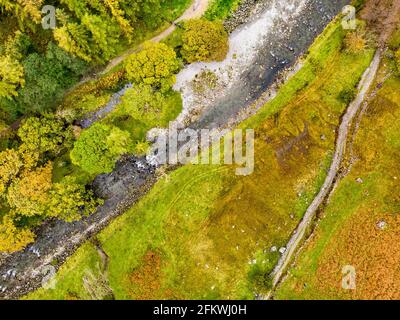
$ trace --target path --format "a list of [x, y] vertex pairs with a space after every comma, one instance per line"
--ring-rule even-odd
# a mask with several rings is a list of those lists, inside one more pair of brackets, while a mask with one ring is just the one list
[[[210, 0], [194, 0], [191, 6], [167, 29], [162, 32], [158, 35], [151, 39], [150, 41], [155, 42], [159, 42], [170, 35], [176, 28], [176, 25], [179, 21], [196, 18], [200, 18], [206, 11]], [[137, 47], [129, 49], [119, 56], [114, 58], [108, 64], [102, 71], [97, 74], [88, 76], [83, 79], [67, 91], [67, 93], [72, 91], [79, 86], [98, 77], [107, 73], [116, 66], [125, 60], [128, 56], [137, 51]], [[0, 131], [0, 138], [4, 137], [9, 131], [13, 131], [19, 128], [21, 122], [21, 118], [14, 122], [14, 123], [4, 130]]]
[[[176, 20], [174, 22], [171, 26], [149, 41], [155, 42], [159, 42], [169, 36], [176, 28], [176, 24], [181, 21], [190, 19], [199, 18], [206, 12], [208, 6], [209, 0], [194, 0], [191, 6]], [[123, 61], [130, 55], [137, 51], [137, 47], [130, 49], [126, 51], [121, 55], [111, 60], [104, 70], [98, 74], [102, 75], [108, 72]]]
[[[353, 120], [363, 103], [365, 96], [369, 90], [376, 76], [381, 59], [381, 51], [378, 50], [368, 68], [364, 73], [358, 88], [358, 94], [356, 98], [349, 106], [343, 118], [339, 129], [335, 152], [333, 160], [327, 176], [323, 185], [320, 191], [307, 210], [302, 220], [293, 234], [287, 245], [286, 251], [282, 256], [272, 273], [273, 280], [272, 283], [274, 289], [280, 281], [292, 258], [303, 239], [307, 230], [315, 216], [317, 211], [328, 195], [333, 185], [343, 159], [348, 134]], [[266, 297], [269, 298], [271, 293]]]

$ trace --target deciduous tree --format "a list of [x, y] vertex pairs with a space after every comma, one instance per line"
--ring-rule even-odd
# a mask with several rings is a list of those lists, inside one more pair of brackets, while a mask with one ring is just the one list
[[75, 179], [71, 177], [67, 177], [59, 183], [55, 183], [50, 191], [50, 199], [48, 204], [47, 215], [53, 217], [69, 222], [80, 220], [83, 216], [87, 216], [94, 212], [96, 208], [101, 202], [95, 199], [91, 191], [87, 191], [83, 185], [77, 183]]
[[27, 228], [17, 228], [12, 218], [13, 214], [9, 213], [3, 217], [0, 223], [0, 251], [3, 252], [9, 253], [21, 250], [26, 247], [29, 243], [34, 242], [35, 236], [33, 232]]
[[54, 155], [59, 154], [64, 148], [70, 144], [73, 138], [73, 133], [71, 127], [65, 125], [63, 121], [57, 119], [52, 116], [40, 117], [42, 118], [34, 117], [26, 119], [18, 131], [18, 135], [24, 145], [24, 148], [33, 152], [37, 152], [41, 155], [48, 152]]
[[25, 84], [24, 75], [24, 68], [19, 62], [8, 55], [0, 56], [0, 97], [4, 97], [10, 99], [14, 96], [18, 95], [17, 91], [19, 87], [21, 87]]
[[161, 90], [166, 91], [170, 89], [176, 80], [175, 74], [179, 68], [179, 64], [174, 50], [166, 45], [161, 43], [146, 42], [144, 45], [143, 50], [138, 53], [133, 54], [129, 57], [126, 65], [127, 77], [128, 79], [138, 85], [145, 84]]
[[217, 22], [212, 22], [201, 19], [193, 19], [185, 22], [184, 27], [185, 30], [182, 35], [183, 45], [181, 51], [182, 56], [187, 62], [192, 63], [198, 61], [221, 61], [225, 59], [229, 48], [228, 39], [228, 35], [221, 23]]
[[45, 166], [31, 171], [27, 171], [21, 176], [13, 181], [8, 190], [7, 199], [9, 206], [17, 212], [18, 214], [29, 217], [36, 216], [45, 216], [49, 198], [49, 191], [52, 186], [52, 164], [49, 163]]
[[8, 149], [0, 153], [0, 195], [6, 190], [7, 186], [18, 174], [23, 164], [19, 156], [18, 152], [13, 149]]
[[122, 154], [128, 151], [130, 143], [130, 136], [128, 132], [120, 130], [119, 128], [97, 123], [82, 132], [78, 140], [75, 142], [74, 147], [70, 154], [71, 159], [74, 164], [79, 166], [88, 173], [95, 175], [103, 173], [108, 173], [112, 171], [116, 161], [120, 156]]
[[171, 108], [171, 103], [160, 91], [155, 91], [152, 87], [144, 85], [139, 86], [127, 90], [117, 110], [121, 114], [128, 114], [133, 118], [146, 124], [149, 128], [163, 125], [164, 120]]

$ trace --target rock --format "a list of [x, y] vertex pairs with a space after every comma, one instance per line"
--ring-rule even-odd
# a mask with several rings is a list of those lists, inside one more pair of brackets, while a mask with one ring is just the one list
[[270, 250], [270, 252], [276, 252], [277, 251], [277, 247], [276, 246], [272, 246]]
[[281, 247], [279, 250], [279, 253], [284, 254], [286, 252], [286, 248], [285, 247]]
[[326, 136], [325, 135], [321, 135], [320, 138], [323, 142], [324, 141], [326, 140]]
[[383, 220], [379, 221], [377, 224], [377, 228], [381, 230], [384, 230], [387, 226], [387, 222]]
[[363, 183], [363, 179], [359, 178], [357, 178], [356, 181], [357, 183], [362, 184]]

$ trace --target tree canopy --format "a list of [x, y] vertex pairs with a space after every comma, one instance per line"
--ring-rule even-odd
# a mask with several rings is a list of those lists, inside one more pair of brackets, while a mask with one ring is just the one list
[[65, 125], [63, 121], [50, 116], [45, 117], [31, 117], [25, 120], [18, 131], [18, 135], [26, 149], [43, 154], [48, 152], [55, 155], [59, 154], [61, 150], [69, 146], [72, 142], [73, 133], [71, 127]]
[[89, 62], [93, 61], [98, 62], [105, 62], [117, 53], [116, 49], [119, 42], [124, 39], [129, 42], [131, 41], [135, 30], [135, 25], [140, 22], [149, 26], [153, 26], [159, 23], [161, 18], [160, 13], [162, 0], [145, 0], [139, 1], [117, 0], [94, 1], [68, 0], [64, 0], [57, 11], [57, 15], [58, 19], [62, 24], [54, 30], [54, 37], [57, 41], [60, 47], [73, 54]]
[[78, 140], [75, 142], [74, 147], [70, 154], [72, 162], [90, 174], [95, 175], [103, 173], [108, 173], [112, 171], [115, 165], [115, 163], [122, 154], [128, 151], [130, 144], [130, 136], [128, 132], [120, 130], [119, 128], [97, 123], [82, 132]]
[[23, 249], [25, 246], [34, 241], [35, 237], [34, 233], [27, 227], [19, 228], [15, 225], [15, 221], [13, 219], [14, 214], [11, 213], [4, 216], [3, 217], [0, 223], [0, 251], [3, 252], [9, 253]]
[[117, 112], [122, 115], [125, 114], [131, 116], [132, 118], [145, 123], [148, 128], [163, 126], [167, 124], [170, 119], [169, 114], [176, 109], [175, 100], [171, 100], [168, 96], [158, 91], [154, 91], [152, 87], [143, 85], [131, 88], [132, 89], [127, 90], [125, 94], [117, 108]]
[[164, 92], [169, 90], [176, 81], [175, 73], [179, 70], [179, 63], [174, 50], [163, 43], [158, 43], [146, 42], [143, 47], [143, 49], [138, 53], [132, 54], [128, 59], [126, 65], [127, 78], [134, 83], [139, 85], [143, 84], [151, 86]]
[[[52, 161], [72, 144], [72, 129], [62, 121], [52, 116], [27, 118], [22, 124], [18, 131], [18, 135], [21, 141], [20, 145], [14, 149], [6, 149], [0, 153], [0, 205], [2, 210], [0, 218], [0, 251], [11, 252], [19, 250], [34, 240], [35, 235], [30, 229], [50, 217], [70, 221], [78, 220], [82, 217], [91, 214], [101, 202], [95, 199], [93, 193], [86, 189], [85, 185], [77, 182], [75, 177], [67, 175], [60, 181], [53, 183], [53, 166]], [[120, 151], [120, 146], [116, 142], [113, 146], [113, 152]]]
[[187, 62], [192, 63], [198, 61], [202, 61], [206, 62], [213, 61], [221, 61], [225, 59], [229, 48], [228, 39], [228, 35], [221, 22], [213, 22], [202, 19], [193, 19], [185, 22], [184, 25], [184, 30], [182, 37], [183, 45], [181, 51], [182, 56]]
[[100, 200], [95, 200], [92, 192], [86, 190], [84, 186], [76, 182], [76, 179], [72, 177], [66, 177], [61, 182], [53, 184], [53, 186], [50, 192], [48, 207], [48, 216], [57, 218], [69, 222], [80, 220], [83, 216], [87, 216], [92, 213], [101, 202]]

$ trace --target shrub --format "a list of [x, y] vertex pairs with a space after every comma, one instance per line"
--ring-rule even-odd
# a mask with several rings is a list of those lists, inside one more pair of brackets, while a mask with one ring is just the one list
[[355, 99], [356, 95], [356, 90], [354, 89], [345, 89], [341, 91], [338, 96], [339, 101], [340, 101], [347, 105], [349, 104]]
[[357, 30], [357, 31], [348, 32], [345, 37], [344, 42], [345, 50], [349, 52], [350, 53], [357, 53], [361, 51], [367, 47], [367, 40], [365, 36], [365, 33]]

